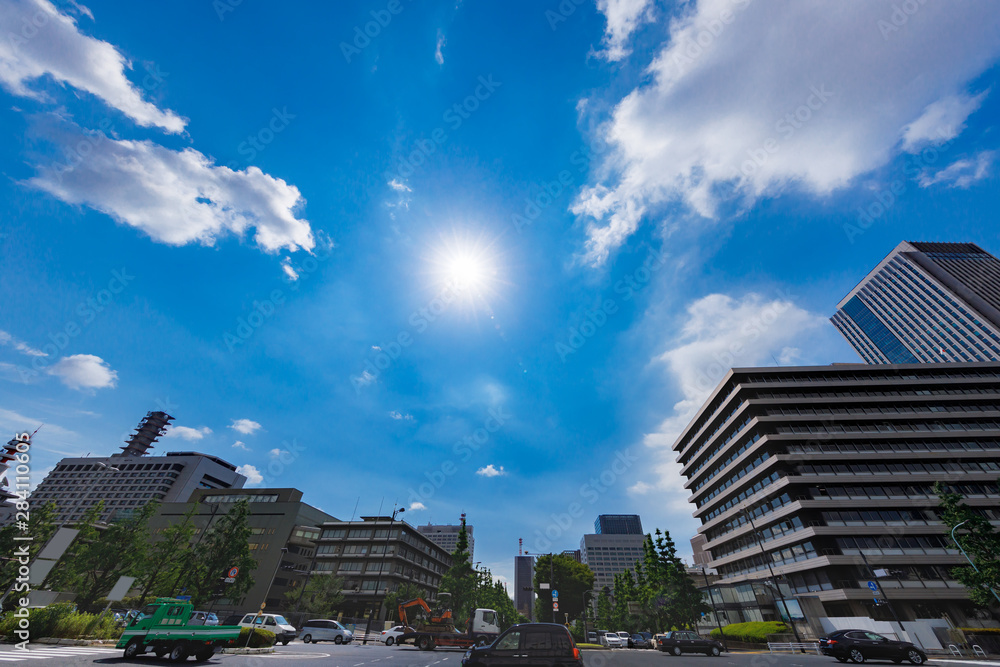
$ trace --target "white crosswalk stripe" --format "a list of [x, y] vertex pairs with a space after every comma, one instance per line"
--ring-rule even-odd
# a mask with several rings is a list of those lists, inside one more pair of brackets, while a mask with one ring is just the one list
[[92, 647], [33, 647], [26, 651], [18, 650], [8, 650], [0, 651], [0, 663], [8, 663], [26, 661], [49, 660], [56, 658], [68, 658], [120, 653], [119, 649], [112, 648]]

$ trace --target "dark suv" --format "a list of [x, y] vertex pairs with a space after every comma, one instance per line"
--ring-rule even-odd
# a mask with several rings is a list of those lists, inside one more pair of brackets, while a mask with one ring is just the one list
[[584, 667], [581, 655], [566, 627], [558, 624], [534, 623], [513, 626], [505, 632], [490, 646], [472, 648], [463, 656], [462, 665], [469, 667], [497, 667], [509, 665], [528, 665], [546, 667], [562, 666], [569, 667]]
[[920, 665], [927, 661], [926, 653], [912, 643], [892, 640], [871, 631], [855, 629], [835, 631], [828, 636], [820, 639], [819, 644], [822, 653], [836, 658], [840, 662], [862, 663], [870, 659], [890, 660], [897, 664], [905, 660], [915, 665]]

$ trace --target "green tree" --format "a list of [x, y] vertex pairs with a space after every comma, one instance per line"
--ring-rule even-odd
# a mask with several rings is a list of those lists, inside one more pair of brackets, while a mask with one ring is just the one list
[[[201, 606], [222, 591], [228, 600], [241, 600], [255, 583], [251, 573], [258, 566], [249, 549], [251, 530], [249, 523], [250, 507], [246, 498], [233, 504], [228, 513], [218, 520], [193, 551], [194, 558], [188, 566], [189, 570], [186, 580], [186, 586], [196, 607]], [[240, 568], [235, 583], [221, 587], [221, 581], [228, 569], [234, 566]]]
[[463, 516], [455, 550], [452, 554], [452, 565], [442, 578], [439, 588], [439, 593], [445, 593], [451, 596], [450, 600], [453, 617], [458, 624], [464, 624], [466, 620], [470, 618], [473, 608], [475, 591], [477, 584], [477, 575], [471, 564], [468, 549], [468, 537]]
[[[55, 533], [58, 527], [54, 521], [59, 511], [54, 500], [31, 508], [29, 514], [27, 530], [22, 530], [15, 525], [11, 525], [0, 528], [0, 553], [13, 559], [2, 561], [0, 568], [0, 589], [5, 591], [15, 584], [20, 563], [17, 556], [22, 548], [26, 548], [28, 559], [34, 559], [48, 541]], [[6, 606], [11, 607], [15, 605], [19, 596], [11, 594], [6, 601]], [[31, 542], [14, 539], [14, 537], [31, 536]]]
[[171, 524], [162, 530], [159, 539], [148, 546], [146, 556], [134, 572], [140, 592], [135, 607], [141, 607], [150, 596], [166, 596], [172, 593], [170, 587], [187, 564], [191, 555], [191, 541], [196, 529], [193, 518], [198, 506], [192, 506], [179, 523]]
[[613, 620], [613, 609], [610, 597], [607, 592], [601, 591], [598, 597], [596, 614], [597, 614], [596, 622], [599, 629], [608, 630], [611, 628]]
[[[582, 594], [593, 589], [594, 581], [594, 574], [587, 565], [580, 563], [570, 556], [559, 554], [550, 554], [536, 557], [533, 583], [537, 597], [535, 603], [535, 619], [540, 622], [553, 622], [552, 600], [551, 591], [553, 587], [559, 594], [559, 610], [554, 622], [563, 623], [568, 613], [571, 620], [582, 616], [584, 603]], [[549, 590], [544, 590], [539, 586], [543, 583], [551, 584]]]
[[344, 579], [331, 574], [313, 574], [303, 588], [296, 588], [286, 591], [285, 596], [288, 606], [296, 611], [303, 611], [313, 615], [332, 617], [334, 613], [342, 604], [345, 598], [343, 593], [344, 585]]
[[966, 587], [970, 600], [978, 606], [988, 607], [998, 603], [994, 591], [1000, 591], [1000, 536], [982, 511], [968, 506], [964, 503], [964, 497], [938, 482], [935, 486], [935, 491], [940, 500], [938, 511], [941, 521], [946, 524], [949, 540], [953, 529], [961, 523], [961, 528], [955, 532], [955, 537], [979, 571], [969, 566], [952, 568], [952, 575]]
[[479, 570], [478, 585], [477, 583], [474, 608], [492, 609], [497, 612], [498, 624], [502, 632], [514, 624], [528, 621], [525, 617], [517, 611], [505, 585], [500, 581], [494, 579], [492, 573], [487, 569]]
[[84, 559], [78, 560], [78, 556], [85, 555], [90, 545], [98, 539], [100, 532], [98, 525], [104, 510], [104, 500], [84, 511], [81, 520], [73, 526], [79, 532], [69, 547], [47, 577], [40, 588], [47, 588], [55, 590], [79, 592], [84, 585], [85, 574], [88, 563]]

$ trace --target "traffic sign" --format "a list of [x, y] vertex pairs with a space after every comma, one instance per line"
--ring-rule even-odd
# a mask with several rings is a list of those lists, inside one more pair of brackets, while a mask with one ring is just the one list
[[876, 592], [878, 591], [878, 585], [873, 581], [869, 581], [867, 585], [868, 585], [869, 589]]
[[552, 597], [554, 598], [558, 598], [559, 595], [557, 590], [553, 589], [552, 592]]
[[559, 610], [559, 605], [557, 601], [554, 601], [553, 604], [553, 610], [554, 612]]
[[235, 583], [235, 578], [233, 577], [227, 577], [224, 579], [224, 583], [229, 584]]
[[234, 578], [238, 575], [239, 571], [238, 567], [234, 566], [229, 569], [227, 575], [228, 578]]

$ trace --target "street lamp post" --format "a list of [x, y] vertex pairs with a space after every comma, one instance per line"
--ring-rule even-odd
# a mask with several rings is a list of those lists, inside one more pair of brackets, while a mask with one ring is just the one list
[[720, 616], [714, 602], [714, 596], [707, 574], [705, 567], [703, 565], [702, 570], [703, 576], [705, 580], [706, 587], [708, 591], [713, 612], [716, 619], [718, 628], [720, 631], [720, 636], [724, 645], [724, 649], [728, 652], [728, 648], [727, 641], [722, 629]]
[[[968, 519], [958, 524], [952, 529], [951, 534], [952, 539], [958, 547], [973, 569], [978, 573], [980, 573], [980, 571], [973, 561], [962, 546], [955, 535], [955, 531], [961, 526], [968, 522]], [[986, 586], [1000, 603], [1000, 596], [995, 589], [987, 585]]]
[[797, 630], [784, 596], [780, 588], [780, 584], [775, 575], [771, 563], [771, 559], [764, 547], [757, 532], [752, 517], [746, 508], [743, 511], [751, 527], [755, 540], [762, 552], [776, 590], [779, 596], [787, 616], [789, 625], [791, 626], [797, 642], [802, 642]]
[[[390, 522], [380, 563], [375, 585], [375, 594], [377, 599], [382, 572], [384, 568], [386, 553], [387, 555], [389, 541], [391, 537], [393, 524], [398, 514], [405, 512], [405, 508], [401, 507], [396, 509], [394, 505], [394, 510]], [[373, 621], [373, 617], [381, 612], [381, 609], [384, 602], [384, 595], [382, 600], [378, 601], [378, 606], [372, 608], [368, 621], [366, 632], [363, 641], [363, 645], [366, 645]], [[374, 534], [375, 528], [372, 529]]]
[[584, 640], [585, 642], [589, 641], [588, 626], [588, 617], [587, 598], [588, 594], [592, 596], [596, 592], [593, 590], [585, 590], [582, 594], [583, 609], [582, 609], [584, 624]]
[[[282, 562], [284, 554], [288, 552], [288, 547], [282, 547], [280, 551], [279, 557], [265, 593], [263, 601], [257, 615], [258, 618], [265, 605], [270, 591]], [[251, 626], [251, 631], [248, 635], [248, 640], [246, 645], [248, 648], [256, 627], [256, 622]]]

